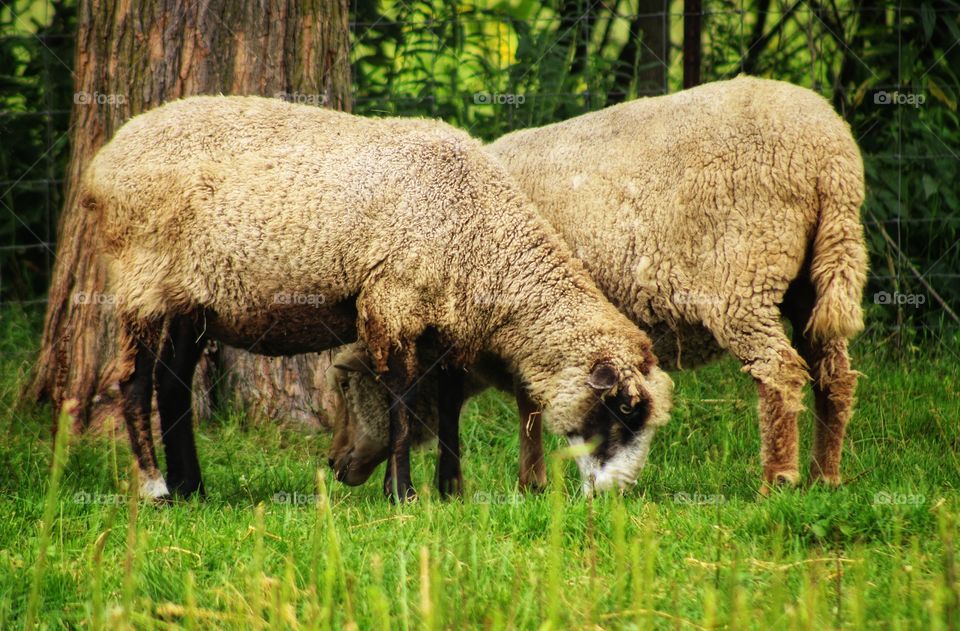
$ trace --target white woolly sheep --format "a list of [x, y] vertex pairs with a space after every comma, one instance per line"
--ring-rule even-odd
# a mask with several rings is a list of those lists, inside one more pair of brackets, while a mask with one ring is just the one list
[[[150, 397], [155, 368], [160, 418], [172, 489], [186, 496], [203, 488], [192, 435], [189, 385], [201, 346], [210, 338], [268, 355], [316, 352], [361, 339], [392, 396], [387, 494], [402, 500], [414, 496], [409, 470], [409, 407], [418, 374], [416, 343], [427, 332], [445, 349], [443, 377], [455, 385], [463, 376], [456, 366], [469, 365], [482, 350], [502, 358], [543, 411], [549, 428], [573, 438], [599, 432], [605, 443], [593, 462], [608, 486], [634, 482], [651, 411], [670, 408], [670, 380], [658, 370], [648, 337], [606, 300], [574, 257], [476, 140], [439, 122], [407, 119], [372, 119], [257, 97], [194, 97], [166, 105], [130, 120], [98, 153], [83, 176], [83, 205], [98, 216], [108, 273], [122, 330], [114, 376], [120, 383], [128, 429], [148, 495], [165, 495], [167, 488], [157, 466], [149, 433]], [[441, 448], [457, 436], [456, 420], [441, 426]], [[459, 488], [459, 462], [455, 475], [448, 488]]]
[[[726, 349], [741, 361], [758, 385], [764, 485], [798, 480], [797, 418], [808, 374], [813, 376], [817, 420], [810, 477], [837, 485], [844, 430], [851, 414], [856, 378], [847, 354], [847, 340], [862, 329], [861, 297], [867, 263], [859, 210], [864, 195], [862, 160], [846, 123], [814, 92], [782, 82], [741, 77], [662, 97], [640, 99], [545, 127], [514, 132], [489, 145], [544, 216], [574, 249], [607, 297], [633, 320], [650, 331], [662, 365], [678, 369], [704, 363]], [[380, 393], [375, 414], [368, 403], [365, 417], [351, 421], [368, 428], [386, 424], [386, 401]], [[781, 313], [792, 322], [794, 345], [789, 342], [781, 322]]]
[[[541, 213], [564, 237], [609, 299], [639, 325], [650, 329], [657, 355], [665, 367], [692, 367], [725, 349], [739, 359], [758, 385], [764, 483], [795, 483], [799, 480], [797, 415], [802, 408], [802, 388], [812, 375], [816, 405], [816, 427], [810, 478], [838, 485], [843, 437], [852, 410], [856, 379], [847, 354], [848, 340], [863, 328], [861, 302], [868, 262], [859, 212], [864, 196], [863, 160], [848, 125], [819, 94], [788, 83], [741, 76], [661, 97], [639, 99], [553, 125], [510, 133], [487, 147], [502, 161]], [[783, 329], [781, 314], [793, 324], [793, 345]]]

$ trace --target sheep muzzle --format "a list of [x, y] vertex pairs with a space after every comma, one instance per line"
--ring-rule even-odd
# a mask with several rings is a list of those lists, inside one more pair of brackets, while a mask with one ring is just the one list
[[591, 454], [578, 457], [577, 461], [584, 481], [584, 492], [589, 494], [594, 490], [625, 489], [635, 484], [646, 462], [651, 443], [658, 427], [667, 422], [672, 404], [672, 379], [655, 366], [646, 376], [626, 373], [617, 383], [605, 391], [596, 393], [596, 400], [580, 432], [570, 440], [572, 444], [591, 442], [597, 444]]

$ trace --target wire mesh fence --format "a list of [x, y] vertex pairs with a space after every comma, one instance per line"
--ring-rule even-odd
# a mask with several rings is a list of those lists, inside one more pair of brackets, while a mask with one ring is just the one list
[[56, 224], [62, 200], [63, 176], [68, 150], [66, 132], [69, 125], [72, 85], [70, 61], [73, 57], [75, 8], [68, 3], [14, 3], [7, 4], [0, 9], [0, 135], [2, 142], [0, 153], [0, 301], [27, 304], [43, 303], [55, 256]]
[[[960, 206], [955, 183], [960, 175], [960, 124], [956, 113], [960, 83], [953, 69], [960, 68], [960, 7], [952, 2], [922, 2], [908, 8], [893, 2], [831, 2], [767, 0], [719, 0], [704, 2], [700, 15], [702, 82], [731, 78], [743, 72], [789, 81], [821, 92], [848, 121], [863, 150], [869, 195], [863, 213], [872, 255], [867, 299], [873, 324], [898, 331], [957, 330], [956, 304], [960, 294]], [[353, 111], [367, 115], [435, 116], [488, 140], [515, 129], [551, 123], [627, 100], [678, 91], [683, 84], [683, 60], [692, 45], [684, 35], [685, 2], [657, 0], [456, 3], [352, 0]], [[71, 72], [76, 14], [74, 0], [8, 3], [0, 11], [0, 283], [0, 303], [42, 304], [56, 251], [56, 223], [62, 200], [70, 111], [74, 101]]]

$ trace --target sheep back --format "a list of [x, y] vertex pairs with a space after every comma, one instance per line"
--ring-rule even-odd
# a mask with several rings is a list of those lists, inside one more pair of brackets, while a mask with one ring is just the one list
[[550, 223], [562, 233], [609, 299], [637, 322], [650, 327], [657, 355], [667, 364], [680, 364], [680, 346], [687, 366], [714, 357], [725, 344], [720, 323], [736, 321], [753, 311], [774, 308], [812, 253], [811, 276], [819, 295], [809, 326], [818, 336], [847, 336], [862, 328], [860, 302], [867, 264], [859, 209], [864, 196], [862, 159], [848, 126], [818, 93], [786, 83], [740, 76], [662, 97], [639, 99], [545, 127], [510, 133], [487, 147], [502, 160]]

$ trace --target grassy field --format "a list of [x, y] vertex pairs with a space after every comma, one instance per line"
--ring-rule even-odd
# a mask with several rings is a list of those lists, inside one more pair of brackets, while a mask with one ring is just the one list
[[[0, 628], [21, 628], [30, 615], [49, 628], [346, 628], [455, 629], [470, 625], [492, 628], [826, 628], [957, 629], [960, 619], [957, 543], [960, 520], [960, 343], [934, 338], [896, 356], [870, 334], [855, 344], [856, 366], [865, 373], [844, 456], [847, 483], [841, 490], [800, 489], [758, 499], [759, 445], [753, 386], [731, 360], [676, 376], [676, 414], [657, 440], [639, 486], [624, 497], [582, 498], [572, 462], [554, 456], [551, 488], [539, 497], [517, 494], [515, 409], [509, 400], [492, 392], [470, 402], [463, 426], [467, 490], [463, 501], [443, 502], [430, 492], [435, 455], [422, 453], [413, 458], [421, 501], [409, 506], [389, 506], [380, 495], [379, 473], [363, 488], [348, 488], [331, 481], [324, 470], [329, 437], [253, 425], [240, 413], [225, 413], [202, 425], [198, 441], [210, 498], [164, 507], [133, 501], [127, 496], [129, 450], [125, 443], [91, 435], [70, 440], [60, 479], [51, 475], [50, 410], [10, 408], [38, 337], [36, 318], [7, 308], [0, 317]], [[808, 412], [804, 418], [805, 454], [811, 431]]]

